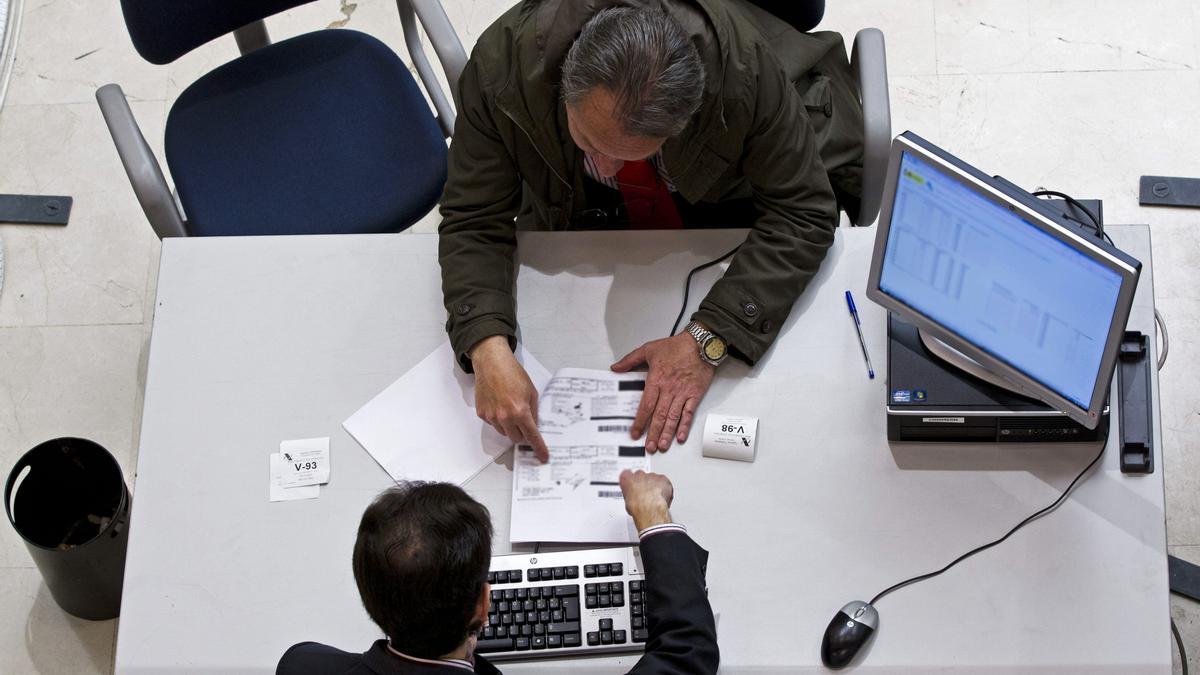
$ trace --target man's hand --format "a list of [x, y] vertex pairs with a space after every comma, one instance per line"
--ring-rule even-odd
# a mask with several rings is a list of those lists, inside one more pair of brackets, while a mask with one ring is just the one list
[[632, 517], [639, 532], [653, 526], [672, 522], [668, 508], [673, 500], [673, 486], [668, 478], [660, 474], [638, 471], [634, 472], [627, 469], [620, 474], [619, 480], [627, 511]]
[[545, 462], [549, 457], [548, 449], [537, 428], [538, 393], [525, 370], [512, 353], [506, 337], [498, 335], [483, 339], [472, 348], [469, 355], [476, 375], [475, 392], [477, 415], [515, 443], [532, 445], [538, 460]]
[[611, 366], [615, 372], [627, 372], [643, 364], [650, 366], [645, 388], [631, 431], [632, 439], [638, 439], [649, 424], [645, 447], [648, 452], [667, 451], [675, 437], [681, 444], [687, 440], [696, 408], [709, 387], [714, 376], [715, 368], [701, 359], [696, 341], [686, 332], [669, 338], [651, 341], [633, 351]]

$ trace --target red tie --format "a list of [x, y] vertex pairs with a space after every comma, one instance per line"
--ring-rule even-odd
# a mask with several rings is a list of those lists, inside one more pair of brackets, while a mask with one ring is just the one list
[[675, 204], [665, 183], [661, 181], [655, 168], [647, 161], [626, 161], [615, 176], [629, 216], [631, 229], [681, 229], [683, 225]]

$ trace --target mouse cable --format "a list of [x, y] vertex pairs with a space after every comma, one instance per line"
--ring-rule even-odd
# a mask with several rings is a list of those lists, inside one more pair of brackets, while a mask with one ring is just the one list
[[681, 322], [689, 302], [689, 296], [690, 286], [693, 276], [698, 272], [718, 264], [732, 256], [739, 250], [741, 245], [738, 246], [719, 257], [695, 267], [688, 274], [684, 286], [683, 303], [671, 330], [667, 337], [671, 337], [677, 334]]
[[896, 590], [940, 575], [964, 560], [1003, 542], [1016, 532], [1029, 523], [1054, 510], [1062, 504], [1075, 486], [1099, 460], [1105, 454], [1103, 445], [1099, 452], [1071, 482], [1054, 502], [1029, 516], [1020, 522], [1001, 537], [986, 544], [980, 546], [965, 553], [940, 569], [936, 571], [907, 579], [887, 588], [876, 595], [868, 604], [873, 605], [885, 596]]
[[1188, 675], [1189, 669], [1186, 651], [1181, 637], [1174, 620], [1172, 616], [1170, 622], [1171, 630], [1177, 645], [1180, 657], [1182, 668], [1182, 675]]

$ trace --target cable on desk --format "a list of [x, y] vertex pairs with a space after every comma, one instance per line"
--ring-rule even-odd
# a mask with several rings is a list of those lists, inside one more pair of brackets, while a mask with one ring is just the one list
[[1104, 455], [1104, 446], [1102, 445], [1099, 452], [1071, 482], [1054, 502], [1029, 516], [1020, 522], [1001, 537], [967, 552], [936, 571], [907, 579], [887, 588], [876, 595], [868, 604], [873, 606], [883, 597], [896, 590], [915, 583], [938, 576], [969, 557], [993, 547], [1003, 542], [1016, 532], [1029, 523], [1054, 510], [1063, 503], [1075, 486], [1099, 460]]
[[1187, 656], [1184, 644], [1173, 618], [1173, 616], [1170, 621], [1171, 630], [1177, 645], [1182, 665], [1182, 675], [1188, 675], [1189, 669]]
[[[1091, 226], [1095, 231], [1098, 237], [1108, 240], [1111, 245], [1112, 241], [1104, 231], [1103, 225], [1097, 216], [1089, 209], [1076, 199], [1062, 192], [1051, 190], [1040, 189], [1031, 194], [1035, 197], [1058, 197], [1086, 214], [1091, 221]], [[1089, 225], [1065, 213], [1067, 218], [1087, 226]]]
[[1169, 351], [1169, 337], [1165, 321], [1159, 312], [1156, 307], [1154, 312], [1156, 325], [1157, 325], [1162, 339], [1162, 347], [1159, 353], [1157, 364], [1157, 370], [1161, 371], [1166, 362]]
[[718, 264], [735, 254], [740, 248], [740, 243], [738, 246], [718, 258], [702, 264], [692, 269], [688, 274], [685, 282], [682, 306], [670, 332], [667, 337], [671, 337], [677, 334], [681, 322], [687, 307], [689, 299], [690, 286], [693, 276], [698, 272], [710, 267]]

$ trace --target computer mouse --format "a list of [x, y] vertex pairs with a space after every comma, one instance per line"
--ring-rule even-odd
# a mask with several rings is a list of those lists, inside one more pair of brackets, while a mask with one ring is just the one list
[[875, 608], [868, 603], [861, 601], [854, 601], [845, 605], [833, 618], [825, 631], [821, 647], [821, 657], [825, 666], [834, 669], [839, 669], [847, 665], [874, 634], [878, 626], [879, 617]]

